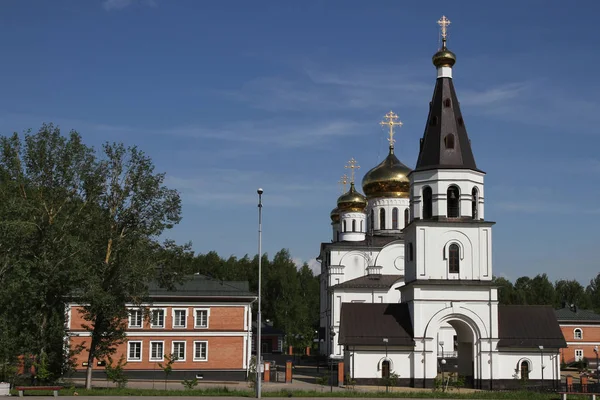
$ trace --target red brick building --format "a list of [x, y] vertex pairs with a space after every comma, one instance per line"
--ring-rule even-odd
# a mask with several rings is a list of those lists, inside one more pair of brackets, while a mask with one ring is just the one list
[[600, 315], [592, 311], [579, 309], [575, 306], [570, 306], [556, 310], [556, 316], [567, 344], [567, 348], [561, 350], [561, 358], [567, 365], [577, 361], [583, 361], [584, 357], [588, 362], [588, 367], [595, 369], [598, 367], [596, 363], [598, 352], [600, 345]]
[[[124, 354], [127, 363], [124, 368], [130, 379], [164, 379], [164, 373], [157, 364], [166, 362], [165, 356], [173, 354], [176, 358], [170, 378], [176, 379], [235, 380], [242, 380], [246, 378], [251, 353], [252, 319], [251, 305], [257, 296], [249, 292], [248, 282], [221, 282], [198, 275], [171, 291], [155, 287], [150, 288], [150, 303], [140, 307], [131, 306], [128, 322], [127, 341], [119, 346], [116, 353], [112, 357], [115, 362]], [[70, 344], [72, 348], [89, 341], [89, 333], [81, 326], [85, 323], [80, 312], [81, 306], [74, 303], [69, 305], [68, 327]], [[87, 363], [87, 351], [77, 355], [76, 369], [79, 374], [84, 373]], [[94, 376], [104, 377], [104, 367], [95, 365]]]

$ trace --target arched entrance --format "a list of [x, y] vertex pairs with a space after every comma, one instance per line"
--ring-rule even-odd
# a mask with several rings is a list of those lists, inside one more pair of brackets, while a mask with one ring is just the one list
[[[438, 337], [437, 344], [437, 353], [438, 375], [443, 371], [445, 379], [462, 379], [466, 387], [480, 388], [481, 371], [480, 352], [481, 330], [485, 330], [485, 325], [480, 325], [473, 320], [478, 320], [478, 316], [474, 313], [473, 318], [461, 313], [465, 309], [448, 308], [439, 312], [428, 324], [427, 333], [431, 332], [431, 336]], [[445, 341], [440, 340], [441, 334], [448, 325], [454, 330], [455, 335]]]

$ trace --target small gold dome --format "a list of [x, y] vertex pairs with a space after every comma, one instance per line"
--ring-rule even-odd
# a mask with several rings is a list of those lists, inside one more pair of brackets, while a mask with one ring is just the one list
[[365, 196], [358, 192], [355, 188], [354, 182], [352, 182], [350, 188], [348, 192], [340, 196], [337, 201], [338, 208], [340, 212], [363, 212], [367, 205], [367, 201]]
[[397, 159], [393, 152], [393, 148], [390, 148], [390, 153], [381, 163], [366, 173], [362, 181], [362, 187], [367, 198], [387, 197], [398, 198], [409, 198], [409, 188], [410, 184], [408, 175], [412, 170]]
[[340, 219], [340, 215], [339, 210], [337, 207], [333, 209], [330, 214], [330, 217], [333, 223], [339, 223]]
[[449, 50], [445, 46], [433, 55], [432, 60], [433, 63], [437, 68], [442, 67], [451, 67], [455, 64], [456, 60], [456, 56], [453, 52]]

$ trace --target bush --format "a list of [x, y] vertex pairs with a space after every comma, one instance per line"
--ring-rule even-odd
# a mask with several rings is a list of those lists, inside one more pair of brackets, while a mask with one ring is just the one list
[[108, 356], [108, 360], [105, 367], [105, 371], [108, 379], [114, 383], [120, 388], [125, 388], [129, 379], [126, 376], [123, 368], [127, 363], [125, 360], [125, 356], [122, 354], [116, 366], [113, 363], [112, 357]]
[[197, 378], [193, 378], [195, 379], [188, 380], [184, 380], [183, 379], [182, 384], [186, 389], [191, 390], [195, 388], [198, 384], [199, 383]]

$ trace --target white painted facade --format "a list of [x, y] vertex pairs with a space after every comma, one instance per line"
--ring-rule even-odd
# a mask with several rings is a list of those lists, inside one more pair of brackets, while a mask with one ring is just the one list
[[392, 233], [400, 234], [402, 230], [410, 221], [409, 199], [405, 198], [380, 198], [368, 199], [369, 219], [370, 217], [369, 226], [373, 228], [373, 233], [376, 234], [384, 232], [387, 234]]

